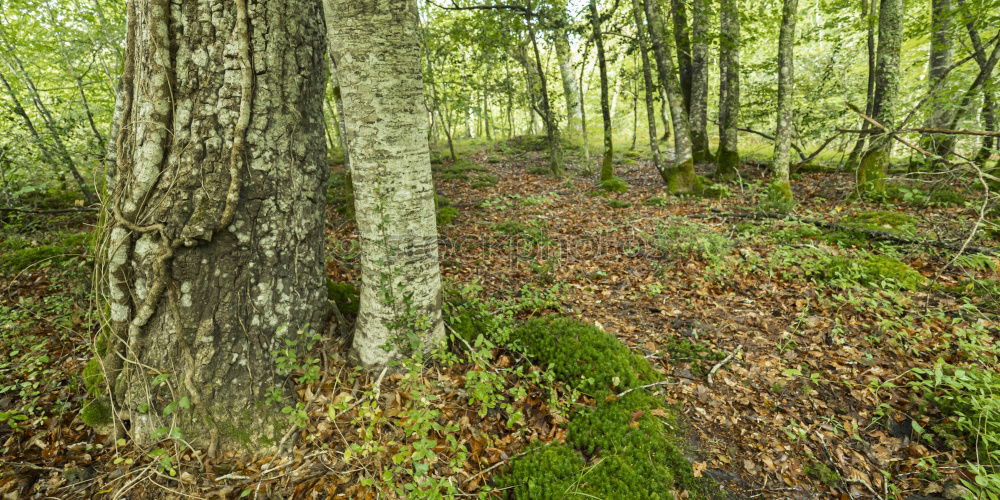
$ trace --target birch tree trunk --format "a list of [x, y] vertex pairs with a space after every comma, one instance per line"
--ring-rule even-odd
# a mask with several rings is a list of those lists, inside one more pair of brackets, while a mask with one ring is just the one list
[[444, 327], [441, 316], [441, 282], [427, 129], [428, 125], [420, 60], [420, 45], [417, 8], [414, 0], [328, 0], [337, 22], [328, 28], [344, 100], [346, 128], [351, 152], [358, 230], [361, 243], [362, 282], [359, 314], [355, 328], [353, 350], [365, 367], [380, 367], [397, 358], [435, 346], [444, 340]]
[[789, 172], [791, 136], [793, 130], [794, 86], [793, 61], [798, 0], [784, 0], [782, 22], [779, 37], [777, 114], [774, 153], [772, 165], [772, 176], [771, 193], [784, 201], [791, 201], [792, 197]]
[[596, 0], [589, 0], [588, 6], [590, 14], [590, 19], [597, 55], [600, 78], [601, 104], [604, 145], [604, 152], [601, 171], [601, 180], [607, 180], [614, 177], [612, 125], [607, 65], [602, 32], [601, 20], [597, 5]]
[[736, 0], [720, 0], [720, 55], [719, 138], [716, 177], [723, 179], [732, 179], [738, 176], [739, 159], [738, 146], [738, 134], [740, 103], [740, 81], [739, 72], [740, 28], [739, 13]]
[[675, 194], [695, 193], [699, 191], [698, 179], [695, 173], [692, 151], [690, 128], [681, 88], [676, 75], [672, 58], [673, 49], [670, 38], [665, 36], [662, 14], [657, 0], [643, 0], [645, 11], [649, 24], [649, 31], [655, 54], [660, 81], [665, 89], [671, 112], [671, 120], [674, 131], [674, 163], [671, 167], [662, 169], [662, 176], [668, 187], [668, 191]]
[[322, 107], [325, 80], [323, 14], [319, 0], [237, 0], [226, 3], [169, 2], [164, 0], [130, 0], [127, 6], [127, 49], [122, 80], [122, 111], [115, 144], [116, 187], [110, 196], [103, 254], [110, 316], [106, 334], [99, 341], [117, 422], [142, 444], [160, 439], [162, 427], [197, 447], [254, 452], [273, 448], [290, 424], [280, 407], [294, 404], [291, 384], [275, 353], [290, 346], [301, 355], [308, 330], [321, 328], [327, 312], [324, 278], [324, 195], [327, 176]]
[[[895, 124], [896, 105], [899, 83], [901, 37], [902, 33], [902, 0], [882, 0], [880, 4], [876, 72], [872, 114], [874, 119], [891, 130]], [[884, 133], [870, 139], [870, 147], [861, 159], [856, 176], [859, 191], [863, 193], [880, 193], [884, 191], [885, 178], [891, 152], [892, 140]]]
[[704, 163], [712, 161], [708, 140], [707, 127], [708, 81], [708, 46], [709, 40], [710, 10], [707, 0], [692, 0], [692, 28], [691, 37], [692, 47], [691, 70], [691, 103], [689, 111], [693, 156], [696, 163]]

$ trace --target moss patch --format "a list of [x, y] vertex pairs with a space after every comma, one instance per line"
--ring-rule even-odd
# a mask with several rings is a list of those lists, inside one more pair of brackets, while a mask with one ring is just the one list
[[775, 181], [767, 185], [759, 201], [760, 208], [765, 211], [784, 213], [791, 211], [794, 207], [795, 203], [789, 182]]
[[87, 425], [93, 427], [99, 427], [107, 425], [112, 422], [110, 406], [102, 399], [94, 399], [86, 403], [79, 413], [80, 420]]
[[854, 284], [870, 287], [892, 286], [912, 291], [918, 289], [927, 282], [926, 278], [908, 265], [895, 258], [885, 256], [871, 255], [865, 257], [829, 256], [818, 267], [807, 270], [807, 274], [843, 285]]
[[558, 379], [569, 384], [590, 395], [598, 397], [655, 381], [656, 375], [646, 359], [635, 356], [614, 337], [593, 326], [572, 318], [553, 316], [530, 319], [513, 333], [513, 339], [524, 348], [534, 361], [543, 366], [551, 366]]
[[359, 311], [360, 303], [359, 290], [355, 285], [344, 282], [337, 282], [328, 279], [327, 283], [328, 299], [334, 301], [342, 314], [354, 316], [356, 317]]
[[618, 177], [613, 177], [601, 181], [600, 188], [604, 191], [610, 193], [624, 193], [628, 191], [629, 187], [626, 181]]

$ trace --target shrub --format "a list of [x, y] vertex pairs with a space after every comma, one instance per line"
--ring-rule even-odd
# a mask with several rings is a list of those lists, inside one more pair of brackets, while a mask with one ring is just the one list
[[656, 377], [652, 368], [645, 359], [634, 355], [614, 337], [593, 326], [571, 318], [551, 315], [532, 319], [513, 332], [513, 340], [524, 349], [533, 360], [543, 366], [550, 365], [557, 379], [573, 386], [583, 392], [597, 397], [654, 381]]

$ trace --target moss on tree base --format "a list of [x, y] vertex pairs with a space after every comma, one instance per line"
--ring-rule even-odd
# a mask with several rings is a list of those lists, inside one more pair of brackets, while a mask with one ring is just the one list
[[874, 148], [866, 153], [862, 158], [857, 168], [856, 177], [858, 191], [863, 195], [879, 195], [884, 194], [886, 187], [885, 179], [889, 158], [888, 152], [882, 148]]
[[730, 150], [720, 145], [717, 161], [717, 169], [714, 175], [716, 179], [723, 180], [733, 180], [739, 177], [738, 169], [740, 159], [738, 151]]
[[770, 211], [782, 213], [787, 213], [794, 207], [795, 203], [792, 191], [789, 183], [784, 181], [773, 181], [766, 187], [763, 195], [760, 200], [760, 208], [766, 211]]
[[694, 169], [694, 161], [689, 159], [676, 166], [664, 169], [661, 173], [663, 179], [667, 186], [668, 192], [672, 194], [699, 194], [700, 183]]

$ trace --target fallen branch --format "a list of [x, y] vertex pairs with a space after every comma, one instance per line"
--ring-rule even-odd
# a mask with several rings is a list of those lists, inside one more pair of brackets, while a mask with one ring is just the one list
[[774, 219], [809, 224], [825, 229], [846, 231], [864, 234], [873, 239], [907, 245], [928, 246], [953, 251], [965, 251], [994, 256], [1000, 255], [1000, 249], [963, 245], [963, 243], [951, 243], [938, 240], [919, 240], [902, 237], [888, 232], [850, 226], [814, 219], [801, 218], [785, 214], [762, 212], [737, 212], [729, 213], [714, 209], [711, 214], [689, 214], [688, 217], [697, 218], [708, 218], [719, 217], [753, 219]]
[[722, 360], [711, 368], [706, 378], [709, 386], [713, 384], [712, 378], [715, 373], [722, 367], [727, 364], [737, 355], [742, 352], [743, 348], [743, 344], [740, 344], [738, 347]]

